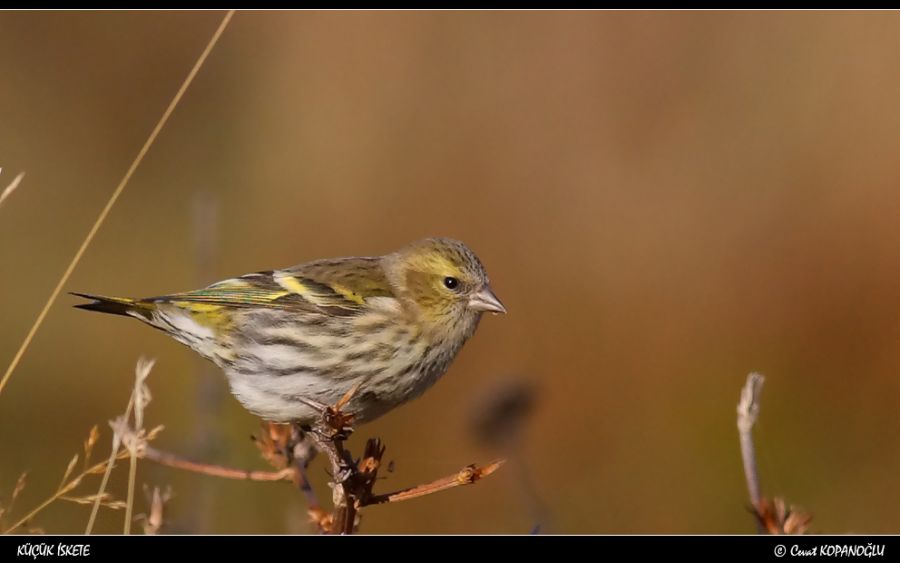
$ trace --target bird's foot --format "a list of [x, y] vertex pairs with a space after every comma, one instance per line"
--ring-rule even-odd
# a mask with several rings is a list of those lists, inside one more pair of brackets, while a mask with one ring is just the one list
[[353, 414], [344, 412], [334, 407], [328, 407], [323, 414], [323, 419], [324, 425], [329, 433], [328, 439], [335, 441], [344, 441], [348, 439], [354, 430], [351, 425], [353, 418]]
[[322, 418], [323, 426], [331, 432], [328, 438], [334, 441], [343, 441], [349, 438], [353, 431], [352, 424], [354, 417], [353, 413], [348, 413], [343, 411], [344, 407], [348, 404], [358, 390], [360, 384], [356, 384], [339, 400], [334, 405], [325, 407], [322, 413]]
[[312, 408], [319, 412], [320, 418], [316, 423], [305, 428], [304, 431], [316, 434], [319, 438], [334, 442], [346, 440], [353, 433], [352, 422], [355, 415], [342, 411], [343, 407], [348, 403], [357, 387], [354, 387], [337, 402], [333, 405], [327, 405], [304, 397], [302, 401]]

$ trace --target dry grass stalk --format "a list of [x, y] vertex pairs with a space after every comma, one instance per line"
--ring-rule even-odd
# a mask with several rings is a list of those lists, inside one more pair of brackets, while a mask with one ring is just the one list
[[11, 513], [17, 498], [24, 489], [26, 484], [27, 472], [23, 472], [19, 477], [14, 487], [9, 500], [5, 507], [0, 504], [0, 533], [8, 529], [5, 525], [5, 515]]
[[[60, 484], [55, 492], [26, 514], [8, 526], [0, 526], [0, 532], [5, 534], [14, 532], [25, 527], [33, 521], [34, 517], [56, 501], [60, 500], [82, 504], [94, 504], [114, 509], [124, 508], [124, 503], [105, 493], [101, 493], [81, 496], [73, 496], [75, 489], [89, 476], [104, 473], [109, 465], [117, 459], [124, 459], [128, 452], [121, 452], [110, 460], [105, 460], [91, 465], [91, 454], [99, 438], [99, 430], [94, 426], [84, 444], [84, 452], [83, 457], [77, 454], [70, 460]], [[25, 474], [23, 473], [14, 489], [10, 502], [7, 506], [4, 515], [11, 513], [12, 503], [25, 487]], [[78, 465], [81, 458], [81, 469], [76, 474], [75, 469]], [[155, 433], [151, 433], [147, 439], [155, 438]]]
[[[111, 421], [110, 425], [113, 431], [111, 452], [103, 473], [99, 488], [86, 529], [85, 534], [90, 535], [93, 529], [102, 499], [117, 458], [128, 456], [131, 460], [131, 467], [135, 468], [134, 461], [146, 445], [147, 441], [151, 440], [162, 430], [161, 426], [154, 429], [148, 434], [141, 429], [135, 431], [130, 428], [128, 421], [133, 412], [140, 412], [140, 422], [143, 426], [143, 411], [150, 399], [150, 394], [145, 382], [156, 361], [141, 357], [138, 361], [135, 368], [135, 384], [124, 414]], [[129, 477], [129, 505], [133, 504], [133, 477], [130, 472]], [[128, 529], [131, 518], [131, 510], [127, 507], [125, 528]], [[120, 453], [120, 447], [124, 444], [127, 448]]]
[[0, 395], [8, 381], [60, 293], [83, 255], [132, 176], [147, 153], [207, 58], [234, 14], [235, 10], [230, 10], [226, 14], [202, 53], [183, 82], [146, 141], [110, 197], [54, 288], [0, 380]]
[[[316, 530], [323, 533], [353, 533], [358, 529], [360, 509], [369, 505], [403, 501], [464, 485], [472, 484], [496, 471], [503, 462], [497, 461], [482, 467], [471, 465], [454, 474], [429, 483], [385, 494], [372, 493], [386, 448], [379, 439], [368, 439], [362, 458], [356, 463], [342, 444], [352, 431], [352, 415], [340, 411], [350, 398], [350, 393], [334, 407], [327, 407], [315, 429], [306, 431], [295, 425], [264, 423], [261, 432], [253, 437], [263, 458], [275, 467], [276, 471], [249, 471], [190, 461], [151, 447], [148, 443], [159, 435], [162, 425], [148, 431], [143, 429], [143, 411], [151, 399], [146, 381], [154, 362], [141, 358], [135, 368], [135, 385], [124, 414], [109, 423], [113, 431], [110, 459], [91, 465], [90, 460], [101, 433], [95, 425], [83, 443], [83, 453], [74, 455], [68, 464], [56, 492], [9, 527], [0, 527], [0, 531], [7, 533], [23, 528], [40, 512], [57, 500], [93, 505], [86, 534], [91, 532], [100, 506], [126, 510], [125, 533], [129, 533], [133, 503], [134, 472], [129, 473], [129, 489], [126, 501], [117, 500], [105, 490], [116, 460], [130, 458], [134, 467], [137, 459], [145, 459], [176, 468], [216, 477], [261, 481], [291, 480], [307, 497], [309, 517]], [[334, 507], [330, 512], [322, 509], [304, 472], [316, 453], [312, 444], [326, 455], [331, 463]], [[144, 517], [144, 533], [157, 534], [162, 525], [164, 506], [170, 497], [170, 492], [163, 494], [156, 488], [150, 499], [150, 514]], [[88, 475], [103, 475], [99, 489], [95, 494], [78, 496], [72, 494]], [[5, 508], [0, 508], [0, 519], [9, 514], [16, 498], [25, 487], [25, 473], [19, 479]], [[80, 461], [81, 471], [75, 473]], [[134, 426], [128, 423], [134, 417]]]
[[16, 189], [24, 177], [26, 173], [22, 172], [15, 177], [12, 181], [0, 194], [0, 206], [1, 208], [4, 202]]
[[[140, 358], [137, 364], [135, 372], [135, 383], [133, 391], [134, 415], [134, 430], [127, 434], [121, 427], [117, 432], [123, 432], [123, 441], [129, 453], [129, 474], [126, 509], [125, 510], [124, 535], [129, 535], [132, 518], [134, 491], [138, 453], [139, 449], [147, 443], [141, 439], [143, 431], [143, 418], [144, 410], [152, 398], [146, 380], [155, 362], [153, 359]], [[124, 421], [127, 423], [127, 416]]]
[[[0, 395], [67, 281], [132, 176], [140, 164], [221, 36], [234, 14], [234, 9], [226, 13], [216, 30], [137, 155], [103, 208], [39, 313], [0, 380]], [[95, 467], [102, 467], [104, 475], [99, 492], [93, 496], [93, 506], [85, 534], [90, 534], [100, 506], [107, 497], [104, 493], [113, 465], [118, 456], [119, 439], [114, 437], [114, 447], [109, 459]], [[126, 506], [126, 517], [125, 532], [128, 533], [132, 507], [136, 457], [133, 452], [134, 448], [130, 448], [132, 461], [129, 479], [129, 499]], [[59, 490], [25, 517], [4, 532], [16, 529], [55, 500], [64, 498], [70, 500], [64, 493]], [[0, 205], [16, 188], [24, 176], [21, 172], [0, 194]], [[74, 459], [66, 473], [70, 473], [74, 466]], [[81, 475], [72, 480], [80, 483]], [[129, 402], [128, 412], [133, 407]]]

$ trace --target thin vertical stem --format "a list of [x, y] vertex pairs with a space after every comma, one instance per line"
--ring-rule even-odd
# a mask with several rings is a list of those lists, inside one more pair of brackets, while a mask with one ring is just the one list
[[[754, 508], [758, 511], [760, 506], [761, 496], [752, 431], [758, 417], [761, 389], [765, 379], [763, 375], [758, 373], [750, 373], [742, 390], [740, 400], [737, 407], [737, 421], [744, 471], [750, 500]], [[763, 532], [762, 526], [758, 523], [759, 533]]]

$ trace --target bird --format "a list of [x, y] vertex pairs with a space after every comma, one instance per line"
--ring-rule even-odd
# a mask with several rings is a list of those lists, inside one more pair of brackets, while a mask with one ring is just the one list
[[79, 309], [133, 317], [162, 331], [223, 369], [232, 393], [247, 410], [267, 421], [311, 425], [322, 416], [322, 406], [340, 404], [356, 423], [368, 422], [421, 395], [443, 376], [467, 340], [473, 335], [484, 313], [502, 314], [508, 311], [494, 292], [482, 261], [462, 242], [448, 238], [427, 238], [381, 256], [348, 257], [317, 260], [282, 269], [256, 272], [217, 282], [201, 289], [147, 298], [108, 297], [84, 293], [71, 293], [92, 301], [75, 305]]

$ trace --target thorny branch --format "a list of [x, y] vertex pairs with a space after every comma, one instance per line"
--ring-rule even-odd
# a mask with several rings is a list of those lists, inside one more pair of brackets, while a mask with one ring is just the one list
[[[153, 362], [141, 359], [136, 368], [135, 386], [124, 415], [109, 422], [114, 432], [110, 458], [92, 465], [88, 462], [100, 435], [97, 426], [92, 429], [84, 444], [83, 458], [77, 454], [70, 460], [56, 493], [8, 527], [0, 519], [0, 532], [9, 533], [24, 527], [41, 511], [58, 499], [95, 506], [86, 533], [92, 530], [98, 506], [125, 508], [128, 515], [125, 531], [127, 535], [131, 523], [130, 508], [133, 502], [134, 471], [129, 474], [129, 494], [127, 502], [119, 501], [104, 491], [116, 461], [131, 457], [133, 469], [135, 459], [145, 459], [170, 467], [215, 477], [263, 482], [291, 480], [306, 496], [308, 513], [317, 532], [351, 534], [358, 529], [361, 509], [365, 506], [403, 501], [473, 483], [495, 472], [505, 461], [499, 460], [482, 467], [470, 465], [452, 475], [424, 484], [385, 494], [374, 494], [373, 490], [386, 448], [379, 439], [368, 439], [362, 458], [355, 460], [343, 444], [352, 432], [353, 415], [342, 411], [356, 390], [352, 389], [334, 406], [314, 405], [322, 411], [321, 419], [309, 429], [293, 424], [263, 423], [262, 431], [253, 438], [263, 458], [275, 467], [276, 471], [248, 470], [194, 461], [149, 446], [162, 430], [162, 425], [148, 430], [143, 427], [143, 410], [151, 398], [145, 381]], [[306, 471], [317, 451], [324, 452], [331, 466], [333, 510], [329, 513], [321, 507], [307, 477]], [[145, 534], [157, 534], [164, 525], [164, 508], [172, 493], [155, 487], [151, 493], [145, 488], [150, 506], [149, 513], [142, 515]], [[99, 491], [94, 495], [74, 496], [70, 494], [87, 475], [103, 475]], [[7, 507], [0, 507], [0, 518], [9, 514], [13, 502], [25, 486], [25, 474], [19, 478]], [[83, 469], [79, 474], [75, 470], [79, 460], [83, 459]], [[135, 414], [133, 427], [129, 419], [131, 413]]]
[[[343, 444], [353, 430], [351, 426], [353, 415], [341, 411], [356, 390], [352, 389], [335, 406], [321, 406], [322, 417], [310, 428], [264, 422], [262, 432], [253, 437], [262, 455], [277, 471], [247, 470], [197, 462], [147, 446], [142, 451], [142, 457], [160, 464], [201, 474], [223, 478], [258, 481], [273, 481], [291, 480], [306, 494], [309, 515], [317, 531], [330, 534], [353, 534], [358, 528], [361, 508], [371, 505], [398, 502], [473, 483], [495, 472], [503, 464], [502, 459], [481, 467], [470, 465], [452, 475], [424, 484], [385, 494], [373, 494], [373, 489], [385, 450], [383, 443], [377, 439], [368, 439], [363, 455], [357, 462]], [[306, 469], [316, 451], [323, 453], [329, 462], [332, 481], [332, 496], [333, 508], [330, 513], [321, 508], [306, 476]]]

